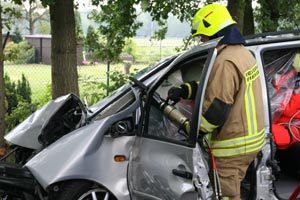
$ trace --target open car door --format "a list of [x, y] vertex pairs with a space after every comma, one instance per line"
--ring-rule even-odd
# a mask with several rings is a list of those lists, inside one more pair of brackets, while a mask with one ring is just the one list
[[[177, 111], [184, 114], [191, 122], [191, 130], [188, 136], [179, 125], [165, 116], [157, 100], [157, 95], [163, 100], [167, 99], [167, 93], [170, 88], [192, 80], [199, 81], [203, 91], [207, 81], [206, 75], [210, 70], [217, 54], [213, 45], [211, 48], [205, 50], [191, 51], [180, 56], [170, 64], [168, 72], [159, 79], [156, 82], [149, 91], [145, 105], [145, 110], [142, 129], [133, 146], [132, 154], [130, 158], [128, 174], [129, 186], [132, 199], [142, 199], [146, 200], [162, 199], [166, 200], [183, 199], [199, 199], [199, 193], [194, 186], [195, 182], [195, 167], [197, 160], [195, 154], [200, 151], [197, 142], [197, 136], [199, 120], [200, 104], [201, 101], [180, 102], [175, 105]], [[207, 182], [209, 183], [207, 173], [205, 173]], [[203, 94], [198, 96], [203, 99]]]

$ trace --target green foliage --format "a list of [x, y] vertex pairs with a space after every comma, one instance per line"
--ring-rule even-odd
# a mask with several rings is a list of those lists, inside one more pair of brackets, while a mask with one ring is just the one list
[[2, 22], [5, 27], [9, 30], [11, 29], [11, 24], [14, 24], [14, 20], [16, 19], [20, 19], [22, 16], [22, 15], [19, 9], [8, 4], [3, 4], [1, 8], [2, 14], [1, 12], [2, 18]]
[[100, 80], [96, 78], [92, 77], [80, 77], [80, 81], [82, 86], [81, 93], [81, 97], [86, 98], [88, 105], [92, 105], [107, 96], [107, 90], [110, 93], [121, 87], [123, 85], [128, 82], [128, 78], [133, 75], [133, 73], [129, 74], [123, 74], [122, 72], [118, 71], [112, 71], [109, 76], [111, 81], [110, 85], [108, 86]]
[[21, 122], [23, 121], [31, 114], [36, 110], [35, 106], [29, 103], [23, 99], [19, 97], [18, 101], [18, 105], [10, 114], [6, 114], [5, 118], [6, 128], [6, 132], [10, 131], [11, 130], [15, 127]]
[[87, 33], [85, 39], [85, 46], [88, 51], [92, 51], [96, 46], [97, 40], [99, 36], [97, 32], [93, 26], [89, 25], [87, 31]]
[[17, 27], [16, 26], [14, 33], [14, 35], [12, 37], [12, 41], [15, 43], [21, 43], [19, 42], [23, 41], [23, 37], [22, 36], [19, 28]]
[[11, 130], [13, 128], [29, 116], [35, 109], [35, 105], [31, 103], [31, 89], [27, 79], [26, 79], [24, 75], [22, 75], [22, 79], [18, 81], [17, 85], [15, 82], [11, 81], [7, 74], [5, 74], [5, 88], [6, 106], [6, 110], [7, 110], [5, 118], [6, 130], [7, 131]]
[[15, 109], [17, 107], [18, 101], [17, 95], [16, 86], [15, 82], [12, 82], [7, 74], [5, 74], [4, 79], [5, 85], [5, 89], [6, 105], [6, 109], [8, 114], [10, 114], [14, 108]]
[[[300, 2], [294, 0], [289, 3], [286, 3], [286, 0], [283, 4], [285, 5], [280, 5], [280, 9], [283, 6], [288, 9], [285, 11], [284, 17], [281, 17], [279, 21], [279, 30], [288, 30], [299, 29], [300, 27], [300, 11], [299, 13], [300, 7]], [[292, 5], [289, 4], [291, 3]]]
[[22, 74], [22, 76], [21, 80], [18, 80], [18, 83], [16, 89], [16, 93], [20, 95], [24, 100], [26, 102], [31, 103], [31, 96], [32, 94], [31, 89], [29, 83], [24, 74]]
[[[101, 11], [93, 10], [89, 18], [93, 20], [98, 24], [98, 30], [99, 36], [96, 45], [95, 49], [95, 54], [101, 61], [105, 61], [107, 63], [108, 75], [109, 73], [109, 67], [112, 62], [120, 62], [120, 56], [125, 45], [126, 38], [131, 38], [135, 35], [137, 30], [142, 24], [136, 21], [137, 16], [136, 12], [136, 8], [134, 6], [135, 0], [120, 1], [116, 2], [113, 0], [109, 0], [105, 3], [101, 4]], [[109, 94], [109, 76], [107, 75], [107, 94]]]
[[87, 59], [92, 60], [94, 62], [96, 59], [96, 55], [94, 50], [97, 48], [97, 43], [99, 38], [99, 34], [95, 29], [92, 25], [88, 26], [87, 33], [84, 42], [85, 48], [87, 52]]
[[156, 0], [152, 1], [144, 0], [110, 0], [106, 1], [96, 0], [92, 0], [93, 5], [100, 5], [102, 10], [100, 14], [95, 15], [92, 17], [96, 22], [100, 22], [100, 33], [106, 36], [107, 41], [109, 41], [108, 45], [104, 45], [101, 47], [103, 56], [107, 55], [112, 58], [116, 58], [115, 56], [111, 55], [107, 51], [107, 49], [113, 49], [110, 47], [116, 47], [113, 52], [115, 52], [115, 55], [120, 55], [121, 50], [124, 45], [124, 38], [128, 38], [133, 37], [137, 29], [143, 24], [136, 22], [137, 15], [135, 7], [140, 5], [143, 11], [149, 12], [153, 20], [158, 22], [161, 28], [155, 34], [155, 39], [163, 40], [167, 31], [166, 21], [171, 13], [172, 14], [180, 19], [180, 21], [190, 21], [197, 10], [199, 6], [199, 2], [195, 1], [179, 0], [168, 3], [164, 0]]
[[17, 43], [10, 42], [7, 44], [5, 50], [4, 49], [5, 59], [7, 60], [17, 64], [28, 63], [34, 63], [35, 59], [35, 49], [26, 41], [22, 41], [22, 42], [15, 44]]
[[288, 30], [295, 29], [299, 28], [300, 22], [300, 13], [299, 15], [300, 2], [297, 0], [286, 1], [282, 0], [273, 1], [265, 0], [258, 0], [259, 6], [256, 10], [255, 13], [255, 18], [258, 24], [257, 29], [258, 32], [266, 32], [284, 30]]
[[36, 104], [39, 109], [41, 107], [50, 101], [51, 99], [52, 101], [52, 91], [51, 84], [48, 84], [46, 87], [46, 89], [42, 95], [35, 104]]
[[89, 76], [85, 76], [83, 77], [79, 77], [79, 82], [82, 87], [80, 90], [81, 92], [80, 96], [86, 100], [87, 100], [88, 105], [92, 105], [94, 104], [105, 97], [106, 96], [106, 92], [102, 87], [101, 83], [103, 82], [97, 78]]
[[106, 84], [102, 84], [102, 87], [106, 89], [109, 88], [108, 89], [109, 93], [110, 93], [114, 91], [122, 86], [126, 83], [127, 83], [130, 76], [134, 76], [133, 75], [132, 73], [128, 74], [125, 74], [121, 72], [117, 71], [112, 71], [114, 72], [110, 73], [110, 77], [111, 83], [108, 87], [107, 86]]
[[149, 12], [154, 20], [156, 21], [165, 20], [167, 19], [170, 13], [178, 17], [180, 21], [190, 21], [192, 17], [195, 13], [196, 11], [199, 7], [199, 2], [195, 1], [191, 1], [183, 0], [172, 1], [172, 3], [166, 3], [166, 1], [162, 0], [149, 1], [147, 0], [139, 0], [141, 1], [137, 1], [137, 3], [141, 3], [142, 7], [143, 10]]
[[99, 37], [95, 48], [95, 52], [98, 58], [103, 61], [110, 62], [119, 62], [119, 57], [122, 52], [123, 48], [125, 44], [125, 39], [133, 37], [135, 35], [136, 31], [141, 25], [141, 23], [135, 21], [136, 17], [136, 10], [133, 6], [135, 1], [131, 0], [127, 1], [123, 1], [120, 4], [114, 3], [110, 0], [107, 4], [102, 4], [100, 12], [93, 10], [89, 18], [93, 20], [99, 25], [98, 29]]
[[126, 38], [124, 47], [123, 49], [123, 53], [129, 54], [129, 55], [133, 56], [134, 60], [137, 58], [137, 54], [138, 46], [136, 42], [133, 39], [129, 38], [131, 39], [127, 39]]
[[80, 14], [78, 10], [75, 10], [74, 15], [75, 13], [75, 28], [76, 40], [79, 41], [85, 38], [84, 37], [84, 36], [82, 28], [82, 24]]
[[187, 37], [183, 39], [183, 43], [182, 45], [175, 48], [176, 51], [179, 52], [186, 50], [187, 50], [188, 47], [192, 45], [195, 45], [197, 43], [196, 39], [191, 36], [193, 35], [191, 35], [187, 36]]
[[157, 30], [154, 34], [151, 39], [153, 39], [160, 40], [160, 41], [165, 39], [165, 36], [167, 32], [168, 28], [166, 24], [167, 24], [167, 21], [165, 20], [159, 20], [158, 22], [159, 28], [160, 26], [159, 30]]
[[36, 33], [43, 34], [50, 34], [51, 32], [50, 22], [48, 21], [44, 21], [44, 20], [42, 21], [38, 21], [37, 25], [36, 26]]

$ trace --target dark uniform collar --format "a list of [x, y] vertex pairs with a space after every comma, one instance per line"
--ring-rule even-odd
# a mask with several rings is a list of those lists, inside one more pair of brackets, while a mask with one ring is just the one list
[[209, 38], [212, 39], [220, 37], [224, 37], [220, 40], [219, 45], [225, 44], [234, 45], [240, 44], [245, 45], [246, 42], [245, 41], [244, 37], [243, 37], [235, 24], [229, 26], [224, 28], [217, 33], [211, 37]]

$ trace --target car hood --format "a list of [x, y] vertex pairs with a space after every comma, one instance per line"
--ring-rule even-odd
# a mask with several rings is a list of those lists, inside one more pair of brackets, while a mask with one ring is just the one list
[[[22, 122], [5, 136], [5, 139], [9, 142], [13, 144], [32, 149], [39, 149], [42, 145], [38, 138], [41, 134], [43, 132], [43, 128], [47, 126], [52, 120], [54, 115], [59, 112], [62, 107], [72, 100], [77, 102], [83, 110], [84, 107], [79, 98], [73, 94], [67, 94], [69, 95], [62, 96], [56, 99], [49, 102], [29, 116], [27, 119]], [[84, 110], [83, 113], [87, 113]]]

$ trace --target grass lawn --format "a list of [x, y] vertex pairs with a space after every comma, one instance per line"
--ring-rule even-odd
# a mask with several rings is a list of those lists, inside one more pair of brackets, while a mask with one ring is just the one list
[[[51, 69], [50, 65], [36, 64], [23, 64], [17, 65], [15, 64], [5, 63], [4, 68], [4, 72], [8, 74], [11, 80], [16, 82], [21, 79], [22, 73], [23, 73], [29, 82], [32, 90], [32, 97], [33, 101], [39, 101], [39, 98], [45, 95], [47, 86], [51, 84]], [[134, 69], [139, 70], [144, 68], [164, 58], [176, 53], [175, 48], [182, 44], [182, 39], [166, 39], [162, 41], [149, 40], [149, 38], [135, 38], [136, 46], [135, 53], [137, 63], [150, 63], [148, 64], [133, 64], [130, 70], [133, 73]], [[106, 81], [106, 72], [107, 68], [106, 64], [98, 64], [96, 65], [90, 65], [78, 66], [78, 72], [80, 80], [88, 80], [89, 77]], [[110, 71], [124, 71], [123, 64], [111, 65]]]
[[[51, 84], [51, 65], [33, 64], [22, 64], [18, 65], [12, 64], [4, 64], [4, 72], [8, 74], [11, 80], [16, 82], [21, 79], [23, 73], [28, 80], [32, 90], [32, 97], [33, 101], [38, 101], [41, 97], [45, 95], [46, 90], [47, 86]], [[84, 79], [89, 77], [96, 78], [101, 80], [106, 81], [106, 74], [107, 66], [104, 64], [99, 64], [95, 65], [78, 66], [78, 71], [79, 77]], [[111, 71], [123, 71], [123, 65], [121, 64], [111, 65]], [[149, 65], [145, 64], [135, 64], [131, 67], [131, 71], [135, 69], [139, 70]]]

